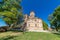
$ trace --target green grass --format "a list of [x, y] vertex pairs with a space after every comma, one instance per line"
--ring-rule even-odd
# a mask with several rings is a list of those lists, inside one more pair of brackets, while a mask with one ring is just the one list
[[28, 32], [24, 33], [20, 32], [3, 32], [5, 33], [0, 33], [0, 40], [60, 40], [60, 34], [56, 34], [48, 33], [36, 32]]

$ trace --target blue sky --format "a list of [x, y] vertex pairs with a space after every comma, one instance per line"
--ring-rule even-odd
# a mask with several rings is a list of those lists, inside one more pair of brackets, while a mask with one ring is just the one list
[[4, 26], [8, 25], [1, 19], [0, 20], [0, 27], [3, 25]]
[[[54, 9], [58, 6], [60, 5], [60, 0], [22, 0], [21, 4], [23, 9], [23, 14], [28, 14], [29, 16], [30, 11], [32, 11], [33, 10], [38, 18], [41, 18], [43, 20], [49, 25], [48, 19], [48, 15], [52, 13], [53, 13]], [[0, 23], [4, 24], [1, 19], [0, 22]]]
[[60, 5], [60, 0], [22, 0], [23, 13], [26, 14], [30, 15], [28, 14], [33, 10], [35, 12], [36, 16], [42, 19], [43, 20], [49, 25], [48, 19], [48, 15], [52, 13], [53, 13], [54, 9], [58, 6]]

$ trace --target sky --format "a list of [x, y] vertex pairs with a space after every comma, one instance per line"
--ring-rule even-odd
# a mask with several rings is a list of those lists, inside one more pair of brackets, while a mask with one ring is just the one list
[[24, 14], [28, 14], [29, 15], [32, 10], [33, 12], [34, 10], [36, 17], [40, 18], [44, 21], [49, 25], [50, 25], [48, 19], [48, 15], [52, 14], [54, 12], [55, 8], [57, 8], [60, 4], [60, 0], [22, 0], [21, 6], [22, 4], [23, 12]]
[[[29, 15], [31, 11], [34, 11], [36, 16], [36, 17], [40, 18], [44, 21], [49, 25], [50, 25], [48, 19], [48, 15], [53, 13], [56, 7], [57, 8], [60, 4], [60, 0], [22, 0], [21, 5], [23, 9], [23, 11], [22, 9], [23, 14], [28, 14]], [[0, 20], [0, 25], [1, 23], [4, 24], [2, 21], [3, 20]]]
[[1, 19], [0, 20], [0, 27], [3, 25], [4, 26], [8, 25]]

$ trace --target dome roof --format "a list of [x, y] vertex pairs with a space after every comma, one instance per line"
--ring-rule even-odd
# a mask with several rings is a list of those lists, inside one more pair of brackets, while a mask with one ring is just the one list
[[31, 13], [30, 11], [30, 17], [31, 15], [35, 16], [35, 14], [33, 10]]

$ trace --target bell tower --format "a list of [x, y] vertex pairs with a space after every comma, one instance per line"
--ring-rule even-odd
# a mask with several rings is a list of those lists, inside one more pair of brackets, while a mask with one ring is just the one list
[[35, 17], [35, 14], [33, 10], [31, 13], [30, 11], [30, 14], [29, 18], [32, 19]]

